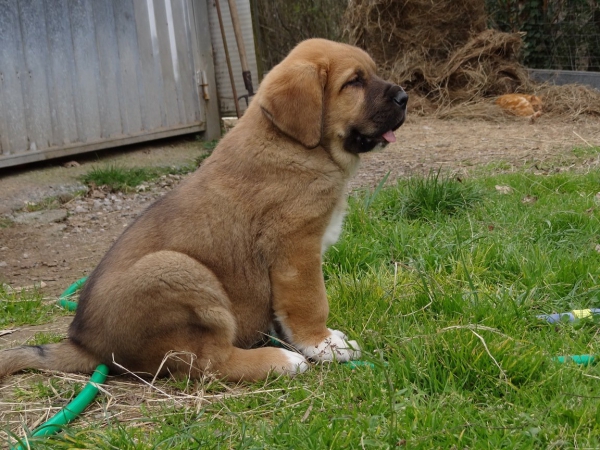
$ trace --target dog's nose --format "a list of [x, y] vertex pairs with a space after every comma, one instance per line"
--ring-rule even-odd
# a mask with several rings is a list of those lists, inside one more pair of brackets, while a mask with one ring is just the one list
[[408, 100], [408, 96], [405, 91], [401, 88], [400, 89], [395, 95], [392, 100], [399, 106], [404, 109], [407, 105]]

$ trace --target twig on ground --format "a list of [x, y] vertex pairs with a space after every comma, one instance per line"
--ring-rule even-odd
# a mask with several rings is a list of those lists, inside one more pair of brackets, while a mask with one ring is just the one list
[[595, 145], [590, 144], [587, 140], [582, 137], [576, 132], [573, 130], [572, 132], [586, 144], [591, 148], [595, 147], [593, 146]]

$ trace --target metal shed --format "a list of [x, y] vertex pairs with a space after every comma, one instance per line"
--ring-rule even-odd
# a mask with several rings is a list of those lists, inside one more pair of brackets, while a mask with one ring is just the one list
[[[220, 112], [222, 116], [235, 116], [236, 112], [234, 101], [233, 91], [229, 77], [223, 41], [220, 30], [215, 2], [211, 0], [209, 4], [209, 15], [210, 31], [213, 44], [216, 79], [220, 105]], [[250, 0], [236, 0], [235, 5], [237, 6], [245, 50], [255, 91], [258, 86], [259, 78], [253, 28]], [[230, 56], [235, 85], [238, 97], [247, 94], [242, 75], [242, 68], [236, 39], [231, 19], [228, 0], [220, 0], [219, 4], [222, 11], [226, 42]], [[245, 111], [247, 104], [242, 98], [239, 103], [241, 112]]]
[[0, 167], [4, 167], [170, 136], [202, 131], [209, 140], [220, 135], [218, 102], [212, 54], [207, 0], [0, 0]]

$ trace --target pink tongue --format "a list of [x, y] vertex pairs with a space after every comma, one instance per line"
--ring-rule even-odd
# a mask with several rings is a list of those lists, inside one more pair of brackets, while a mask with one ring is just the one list
[[394, 132], [391, 130], [382, 135], [382, 136], [387, 142], [391, 143], [396, 142], [396, 138]]

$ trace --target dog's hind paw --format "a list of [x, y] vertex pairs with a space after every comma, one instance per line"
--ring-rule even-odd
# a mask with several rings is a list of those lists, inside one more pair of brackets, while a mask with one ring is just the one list
[[282, 374], [293, 376], [306, 371], [309, 369], [310, 365], [303, 355], [295, 352], [283, 349], [279, 349], [283, 354], [282, 362], [286, 361], [281, 365], [275, 368], [274, 367], [275, 372]]
[[302, 353], [309, 359], [319, 362], [331, 361], [344, 362], [360, 358], [361, 354], [361, 350], [356, 341], [348, 340], [347, 336], [342, 332], [338, 330], [334, 330], [330, 329], [330, 336], [326, 337], [322, 342], [316, 345], [303, 348]]

